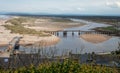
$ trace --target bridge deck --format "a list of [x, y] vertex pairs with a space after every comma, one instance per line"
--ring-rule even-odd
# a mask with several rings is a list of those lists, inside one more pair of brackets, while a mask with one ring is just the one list
[[12, 52], [13, 54], [13, 51], [15, 47], [19, 42], [22, 37], [14, 37], [9, 43], [8, 47], [6, 48], [4, 52], [0, 53], [0, 57], [9, 57]]

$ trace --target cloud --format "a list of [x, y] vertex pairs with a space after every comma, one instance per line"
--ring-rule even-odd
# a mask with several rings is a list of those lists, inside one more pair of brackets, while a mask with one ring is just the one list
[[0, 5], [0, 12], [22, 12], [35, 13], [39, 13], [39, 12], [43, 13], [47, 13], [62, 14], [67, 14], [67, 13], [71, 14], [69, 13], [74, 14], [72, 13], [77, 14], [102, 14], [100, 15], [105, 14], [109, 14], [107, 13], [116, 14], [114, 15], [119, 14], [120, 16], [120, 0], [12, 0], [14, 1], [8, 0], [1, 0]]
[[116, 3], [120, 8], [120, 2], [116, 2]]
[[84, 11], [85, 9], [81, 7], [68, 7], [62, 8], [58, 7], [60, 8], [51, 8], [48, 10], [55, 10], [64, 12], [65, 11]]
[[106, 4], [108, 7], [115, 8], [120, 8], [120, 2], [118, 1], [114, 2], [106, 2]]
[[59, 8], [60, 11], [72, 11], [72, 9], [70, 8]]
[[84, 11], [86, 9], [78, 7], [77, 10], [82, 11]]

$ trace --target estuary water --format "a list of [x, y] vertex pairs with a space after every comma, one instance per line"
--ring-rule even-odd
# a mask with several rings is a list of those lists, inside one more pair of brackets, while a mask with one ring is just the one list
[[[45, 53], [53, 53], [61, 55], [64, 54], [68, 54], [69, 52], [76, 53], [82, 53], [80, 54], [89, 53], [93, 53], [91, 52], [100, 53], [106, 53], [106, 52], [108, 53], [112, 51], [114, 51], [118, 49], [118, 42], [120, 42], [120, 38], [119, 37], [111, 36], [113, 37], [108, 40], [101, 43], [97, 43], [96, 45], [96, 43], [88, 42], [81, 38], [80, 39], [80, 35], [78, 35], [78, 32], [74, 32], [74, 37], [72, 33], [73, 32], [68, 32], [67, 35], [67, 37], [63, 37], [63, 33], [62, 32], [58, 32], [59, 34], [60, 40], [61, 38], [60, 42], [54, 45], [53, 45], [46, 47], [41, 47]], [[86, 23], [86, 25], [79, 27], [77, 27], [65, 29], [63, 30], [74, 30], [89, 31], [93, 31], [95, 30], [90, 30], [97, 27], [106, 27], [111, 25], [109, 25], [100, 23], [90, 22], [84, 20], [76, 19], [70, 19], [77, 22], [81, 22]], [[32, 52], [31, 51], [34, 47], [22, 47], [22, 50], [24, 50], [28, 53]], [[32, 50], [34, 51], [35, 51], [37, 50]], [[38, 49], [37, 47], [36, 49]], [[30, 48], [31, 50], [29, 50]]]
[[[61, 39], [60, 42], [54, 45], [49, 46], [45, 47], [39, 46], [40, 47], [33, 46], [35, 45], [24, 47], [25, 46], [20, 46], [20, 51], [25, 51], [26, 53], [37, 52], [39, 51], [39, 48], [41, 50], [48, 55], [51, 53], [53, 53], [57, 55], [68, 54], [69, 52], [76, 53], [84, 54], [85, 53], [93, 53], [91, 52], [100, 53], [106, 53], [117, 50], [119, 45], [118, 46], [118, 42], [120, 42], [120, 38], [119, 37], [111, 36], [113, 37], [108, 40], [101, 43], [96, 43], [88, 42], [81, 38], [80, 39], [80, 35], [78, 35], [78, 32], [74, 32], [74, 37], [72, 33], [73, 32], [68, 32], [67, 35], [67, 37], [63, 37], [63, 33], [61, 32], [59, 32], [59, 36], [57, 36]], [[65, 29], [63, 30], [74, 30], [89, 31], [95, 31], [91, 29], [98, 27], [106, 27], [111, 25], [109, 25], [100, 23], [90, 22], [84, 20], [78, 19], [70, 19], [76, 22], [81, 22], [86, 24], [86, 25], [78, 27], [71, 28]], [[4, 47], [0, 47], [0, 49], [4, 49], [8, 46]]]

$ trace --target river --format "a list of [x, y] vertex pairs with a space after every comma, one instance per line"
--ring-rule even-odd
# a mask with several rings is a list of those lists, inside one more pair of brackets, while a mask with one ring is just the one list
[[[62, 32], [59, 32], [59, 36], [61, 40], [60, 41], [58, 44], [49, 46], [50, 47], [42, 47], [42, 50], [43, 52], [48, 54], [49, 55], [50, 53], [54, 53], [56, 55], [60, 54], [58, 55], [68, 54], [68, 52], [77, 53], [83, 54], [86, 53], [93, 53], [91, 52], [100, 53], [104, 53], [114, 51], [118, 49], [118, 42], [120, 42], [120, 41], [119, 37], [111, 36], [113, 37], [108, 40], [101, 43], [96, 44], [94, 43], [88, 42], [84, 40], [82, 38], [81, 39], [79, 34], [78, 36], [78, 32], [74, 32], [74, 36], [73, 37], [72, 32], [68, 32], [67, 35], [67, 37], [63, 37], [63, 36]], [[86, 23], [86, 25], [79, 27], [77, 27], [65, 29], [63, 30], [76, 30], [87, 31], [91, 31], [91, 29], [98, 27], [102, 27], [111, 26], [109, 25], [100, 23], [90, 22], [84, 20], [76, 19], [70, 19], [77, 22], [81, 22]], [[35, 52], [37, 52], [35, 51], [39, 48], [37, 46], [37, 48], [33, 46], [31, 47], [22, 47], [21, 51], [22, 50], [23, 50], [27, 52], [28, 53], [32, 52], [30, 51]], [[34, 51], [33, 49], [34, 47]], [[27, 48], [29, 49], [26, 49]], [[29, 50], [30, 49], [32, 50]]]
[[[68, 54], [69, 52], [76, 53], [84, 54], [85, 53], [90, 53], [94, 52], [97, 53], [101, 53], [105, 52], [103, 53], [114, 51], [118, 49], [118, 42], [120, 42], [120, 38], [119, 37], [111, 36], [113, 37], [108, 40], [101, 43], [96, 44], [94, 43], [88, 42], [81, 38], [80, 39], [80, 35], [78, 35], [78, 32], [74, 32], [74, 36], [73, 37], [72, 32], [68, 32], [67, 35], [67, 37], [63, 37], [63, 35], [60, 31], [59, 33], [59, 36], [57, 36], [61, 39], [60, 42], [54, 45], [49, 46], [45, 47], [37, 47], [33, 45], [34, 46], [24, 47], [22, 46], [20, 47], [20, 51], [25, 51], [27, 53], [39, 52], [38, 51], [39, 48], [43, 50], [42, 51], [48, 55], [51, 53], [53, 53], [57, 55], [59, 55]], [[86, 25], [78, 27], [63, 29], [66, 30], [76, 30], [87, 31], [91, 31], [91, 29], [98, 27], [105, 27], [110, 25], [100, 23], [90, 22], [84, 20], [76, 19], [70, 19], [76, 22], [79, 22], [86, 23]], [[0, 48], [4, 49], [7, 47], [2, 47]], [[92, 31], [94, 31], [93, 29]]]

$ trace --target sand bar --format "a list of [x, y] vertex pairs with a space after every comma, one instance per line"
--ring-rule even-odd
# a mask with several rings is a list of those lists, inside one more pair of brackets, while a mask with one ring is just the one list
[[97, 44], [97, 43], [101, 43], [110, 39], [111, 37], [106, 35], [100, 34], [84, 34], [79, 37], [85, 40], [85, 41]]

